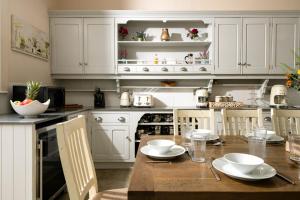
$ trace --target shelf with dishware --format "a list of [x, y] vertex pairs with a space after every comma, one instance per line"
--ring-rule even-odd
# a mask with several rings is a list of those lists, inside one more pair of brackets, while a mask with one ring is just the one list
[[212, 43], [213, 39], [212, 34], [212, 20], [200, 20], [168, 21], [128, 21], [120, 23], [117, 23], [118, 31], [118, 36], [116, 52], [118, 60], [116, 62], [118, 74], [165, 74], [174, 73], [211, 74], [213, 70], [212, 56]]

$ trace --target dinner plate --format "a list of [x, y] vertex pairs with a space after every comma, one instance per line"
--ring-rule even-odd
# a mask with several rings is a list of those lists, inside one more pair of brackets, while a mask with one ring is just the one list
[[250, 173], [244, 174], [232, 167], [232, 165], [227, 162], [222, 156], [221, 158], [215, 159], [212, 163], [213, 167], [217, 170], [233, 178], [246, 181], [255, 181], [272, 178], [273, 177], [276, 175], [276, 170], [271, 166], [265, 163], [261, 165], [261, 166], [254, 170]]
[[151, 147], [147, 145], [142, 147], [141, 147], [140, 151], [145, 155], [155, 159], [172, 159], [185, 153], [185, 151], [186, 151], [184, 147], [178, 145], [174, 145], [168, 152], [164, 153], [160, 153], [155, 150], [156, 149], [150, 148]]
[[[269, 138], [266, 142], [268, 143], [272, 143], [283, 142], [284, 140], [284, 138], [280, 136], [276, 135], [273, 135], [273, 136]], [[247, 137], [251, 136], [251, 134], [246, 134], [245, 137], [249, 138]]]

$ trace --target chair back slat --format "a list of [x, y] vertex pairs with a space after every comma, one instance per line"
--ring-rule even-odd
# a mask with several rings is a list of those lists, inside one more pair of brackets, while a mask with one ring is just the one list
[[93, 197], [98, 191], [97, 179], [88, 141], [87, 137], [85, 119], [84, 115], [79, 117], [57, 125], [57, 137], [61, 161], [65, 177], [70, 199], [75, 200], [82, 200], [86, 199], [87, 194], [89, 193], [89, 197]]
[[291, 110], [277, 109], [273, 108], [271, 111], [272, 125], [277, 135], [286, 136], [290, 133], [296, 134], [300, 134], [300, 110]]
[[192, 129], [210, 129], [213, 134], [215, 133], [214, 130], [214, 111], [213, 109], [207, 110], [186, 110], [174, 109], [173, 113], [174, 121], [174, 135], [180, 135], [180, 131], [184, 129], [186, 127], [188, 127]]
[[262, 111], [261, 109], [253, 110], [232, 110], [222, 109], [221, 114], [222, 114], [223, 122], [223, 135], [244, 135], [247, 133], [251, 132], [255, 127], [260, 126], [260, 128], [263, 124], [262, 119]]

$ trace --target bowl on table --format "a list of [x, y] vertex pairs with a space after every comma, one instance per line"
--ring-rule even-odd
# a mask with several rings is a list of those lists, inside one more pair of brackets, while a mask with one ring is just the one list
[[156, 140], [151, 140], [147, 142], [147, 145], [152, 149], [156, 151], [161, 154], [168, 152], [175, 144], [175, 142], [171, 140], [161, 139], [154, 139]]
[[46, 102], [42, 103], [36, 100], [35, 100], [28, 104], [24, 105], [16, 105], [11, 99], [10, 102], [11, 106], [12, 106], [16, 113], [17, 113], [27, 118], [37, 117], [36, 116], [45, 112], [48, 108], [50, 103], [50, 99], [49, 98]]
[[240, 172], [245, 174], [249, 173], [254, 170], [260, 166], [264, 163], [264, 160], [256, 156], [250, 155], [251, 154], [235, 153], [227, 153], [229, 154], [225, 154], [223, 157], [234, 169]]

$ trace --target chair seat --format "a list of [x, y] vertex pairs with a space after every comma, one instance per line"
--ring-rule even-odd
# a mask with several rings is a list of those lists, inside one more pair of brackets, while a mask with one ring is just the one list
[[105, 191], [97, 193], [94, 197], [89, 200], [127, 200], [127, 194], [128, 188], [121, 188], [119, 189], [105, 190]]

